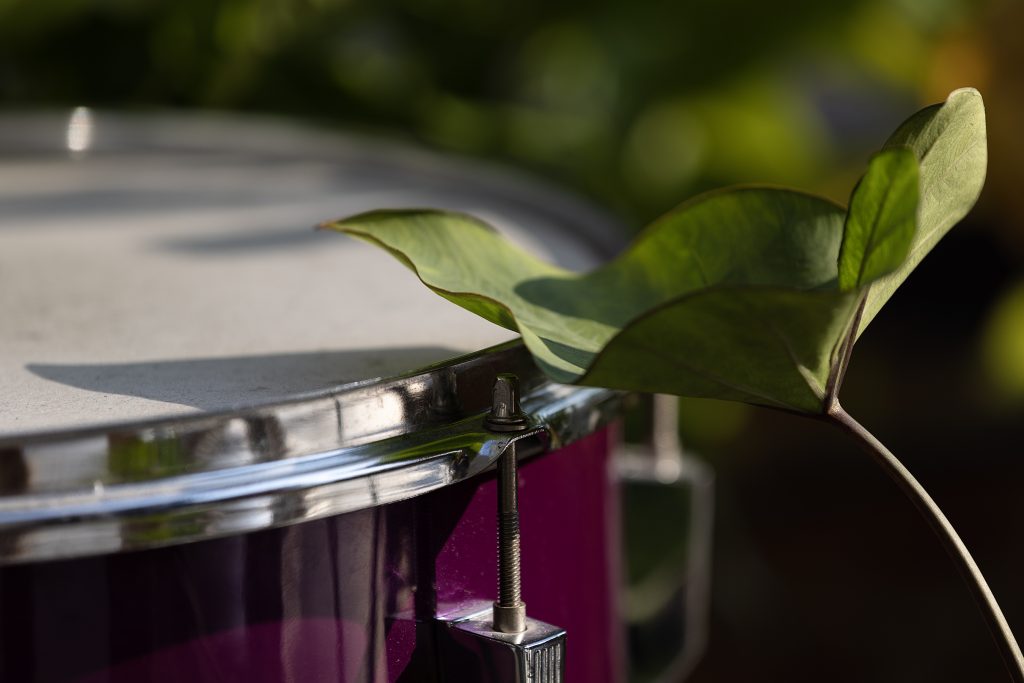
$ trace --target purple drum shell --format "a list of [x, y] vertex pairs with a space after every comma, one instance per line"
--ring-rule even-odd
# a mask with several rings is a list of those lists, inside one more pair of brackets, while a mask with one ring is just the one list
[[[78, 681], [89, 683], [244, 681], [250, 683], [304, 682], [373, 683], [438, 680], [434, 615], [449, 615], [481, 600], [493, 600], [496, 592], [496, 492], [494, 476], [489, 473], [413, 499], [277, 529], [150, 550], [6, 567], [0, 570], [0, 681]], [[524, 597], [529, 615], [567, 629], [567, 680], [601, 683], [623, 680], [623, 641], [616, 601], [619, 583], [618, 494], [608, 467], [615, 428], [604, 429], [566, 447], [521, 463], [520, 486]]]

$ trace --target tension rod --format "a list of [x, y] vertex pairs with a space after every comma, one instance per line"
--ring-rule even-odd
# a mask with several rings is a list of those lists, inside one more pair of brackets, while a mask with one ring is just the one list
[[[521, 598], [521, 554], [517, 487], [518, 483], [516, 445], [514, 439], [507, 446], [499, 458], [497, 473], [498, 558], [498, 599], [493, 606], [493, 629], [505, 633], [521, 633], [527, 629], [525, 605]], [[528, 428], [528, 420], [520, 409], [518, 377], [507, 373], [497, 375], [494, 386], [491, 411], [485, 419], [485, 428], [495, 432], [518, 432]]]

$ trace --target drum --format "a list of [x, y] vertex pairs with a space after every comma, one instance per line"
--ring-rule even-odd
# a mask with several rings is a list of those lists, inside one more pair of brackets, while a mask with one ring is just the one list
[[[624, 670], [623, 629], [616, 598], [619, 576], [618, 499], [609, 461], [621, 396], [613, 391], [555, 385], [545, 379], [513, 336], [432, 295], [398, 265], [357, 241], [311, 230], [318, 221], [380, 207], [439, 206], [480, 214], [535, 252], [567, 267], [589, 268], [618, 249], [620, 230], [600, 212], [505, 172], [395, 146], [264, 120], [203, 116], [117, 116], [77, 110], [71, 115], [5, 117], [0, 126], [0, 531], [0, 681], [203, 681], [376, 683], [402, 681], [619, 681]], [[530, 625], [522, 634], [493, 633], [485, 616], [496, 597], [496, 461], [517, 456], [523, 593]], [[497, 376], [517, 376], [525, 418], [519, 431], [494, 431], [486, 421]]]

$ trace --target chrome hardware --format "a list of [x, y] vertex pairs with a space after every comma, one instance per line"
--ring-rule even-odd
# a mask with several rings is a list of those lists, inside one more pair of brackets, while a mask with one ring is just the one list
[[447, 681], [487, 681], [491, 683], [563, 683], [565, 679], [565, 658], [566, 630], [526, 617], [523, 631], [515, 634], [504, 633], [491, 628], [491, 609], [485, 604], [481, 603], [458, 616], [438, 622], [438, 633], [441, 679]]
[[[438, 619], [441, 679], [455, 681], [487, 681], [491, 683], [564, 683], [566, 630], [527, 617], [521, 597], [519, 523], [517, 492], [517, 439], [512, 439], [499, 458], [497, 485], [498, 493], [499, 599], [489, 607], [481, 603], [457, 615]], [[494, 384], [491, 412], [484, 419], [485, 427], [501, 432], [522, 431], [528, 428], [530, 421], [520, 408], [518, 378], [513, 374], [498, 374]]]
[[[497, 481], [498, 547], [499, 565], [498, 598], [493, 607], [493, 629], [505, 633], [520, 633], [526, 630], [525, 604], [521, 598], [521, 566], [516, 442], [512, 441], [499, 459]], [[517, 376], [509, 372], [497, 375], [494, 386], [491, 411], [485, 419], [485, 426], [492, 431], [507, 432], [524, 430], [528, 425], [528, 420], [521, 410], [519, 402], [519, 385]]]
[[[232, 412], [0, 440], [0, 565], [102, 554], [176, 544], [292, 524], [411, 498], [474, 476], [490, 467], [514, 441], [518, 457], [530, 457], [587, 435], [616, 416], [622, 395], [608, 390], [558, 385], [545, 380], [520, 342], [503, 345], [395, 379], [356, 384], [278, 404]], [[537, 426], [518, 433], [494, 434], [481, 429], [481, 415], [491, 406], [490, 378], [512, 369], [524, 381], [524, 402]]]
[[491, 410], [485, 419], [485, 425], [490, 431], [499, 432], [512, 432], [521, 431], [527, 428], [528, 421], [520, 406], [520, 393], [518, 376], [511, 373], [501, 373], [496, 377], [493, 389]]
[[[656, 683], [685, 680], [699, 661], [706, 647], [709, 611], [711, 543], [714, 486], [712, 469], [683, 449], [678, 432], [678, 397], [655, 394], [652, 399], [649, 443], [636, 446], [623, 446], [616, 456], [616, 465], [627, 515], [631, 496], [646, 501], [657, 501], [660, 506], [679, 515], [678, 523], [689, 527], [685, 535], [685, 552], [678, 553], [668, 548], [659, 563], [628, 586], [624, 598], [625, 613], [632, 640], [646, 646], [632, 650], [634, 674]], [[672, 539], [664, 539], [666, 547], [671, 547]]]

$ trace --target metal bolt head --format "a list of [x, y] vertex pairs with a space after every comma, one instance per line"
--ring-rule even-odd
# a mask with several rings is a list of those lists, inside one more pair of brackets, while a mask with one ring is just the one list
[[527, 428], [528, 422], [520, 407], [520, 394], [518, 377], [514, 374], [508, 373], [503, 373], [496, 376], [493, 389], [491, 410], [485, 421], [485, 426], [492, 431], [504, 432], [509, 431], [520, 431]]

